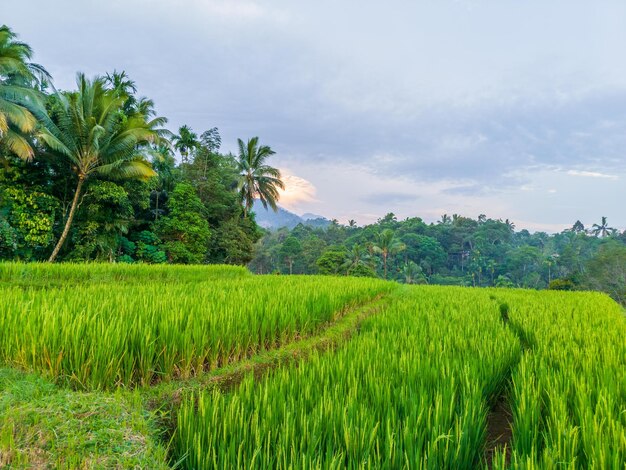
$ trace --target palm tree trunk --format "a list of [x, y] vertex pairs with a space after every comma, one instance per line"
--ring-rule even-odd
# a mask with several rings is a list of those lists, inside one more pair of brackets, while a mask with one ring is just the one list
[[63, 231], [60, 238], [48, 260], [48, 262], [54, 262], [67, 237], [70, 228], [73, 220], [78, 203], [82, 188], [85, 178], [84, 176], [79, 176], [79, 180], [76, 189], [68, 217]]
[[384, 252], [383, 254], [383, 258], [384, 272], [384, 278], [386, 281], [387, 277], [387, 256]]
[[155, 219], [153, 220], [157, 221], [158, 220], [159, 210], [159, 203], [160, 191], [155, 191], [156, 195], [155, 208]]

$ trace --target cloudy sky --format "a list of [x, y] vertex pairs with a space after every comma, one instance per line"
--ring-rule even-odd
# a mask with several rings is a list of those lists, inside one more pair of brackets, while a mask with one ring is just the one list
[[418, 215], [430, 223], [444, 213], [512, 219], [519, 227], [557, 232], [579, 219], [588, 226], [606, 215], [612, 226], [626, 228], [626, 65], [626, 1], [412, 0], [323, 0], [309, 1], [277, 0], [1, 0], [0, 17], [36, 50], [35, 61], [46, 66], [60, 88], [72, 88], [76, 70], [92, 75], [123, 69], [137, 82], [140, 93], [154, 99], [159, 113], [169, 118], [172, 131], [186, 123], [199, 133], [216, 125], [222, 134], [224, 150], [235, 150], [236, 139], [256, 136], [278, 152], [271, 163], [283, 170], [288, 187], [281, 204], [297, 213], [312, 212], [343, 221], [371, 222], [391, 211], [401, 218]]

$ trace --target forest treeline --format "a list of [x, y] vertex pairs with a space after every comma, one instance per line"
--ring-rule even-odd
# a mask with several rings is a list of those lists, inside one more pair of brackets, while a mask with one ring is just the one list
[[197, 134], [185, 124], [174, 133], [167, 130], [167, 119], [156, 114], [154, 101], [139, 94], [136, 83], [124, 72], [112, 71], [91, 79], [79, 73], [75, 90], [57, 91], [44, 67], [30, 61], [33, 51], [4, 25], [0, 29], [0, 260], [41, 261], [92, 261], [158, 263], [220, 263], [246, 265], [256, 273], [325, 274], [380, 277], [410, 283], [421, 283], [568, 289], [591, 288], [605, 291], [621, 302], [626, 302], [626, 234], [610, 228], [605, 217], [588, 229], [578, 222], [560, 234], [518, 232], [510, 221], [493, 220], [481, 215], [476, 219], [446, 214], [436, 223], [427, 224], [417, 217], [399, 221], [391, 213], [371, 225], [359, 228], [353, 220], [345, 226], [334, 221], [327, 227], [300, 225], [291, 230], [264, 231], [254, 222], [253, 201], [260, 198], [263, 206], [275, 209], [282, 183], [280, 172], [266, 163], [274, 152], [255, 137], [239, 141], [237, 154], [221, 153], [221, 136], [215, 126]]
[[269, 232], [258, 244], [255, 256], [249, 266], [256, 273], [326, 274], [380, 277], [408, 283], [426, 283], [451, 285], [569, 289], [592, 289], [605, 291], [621, 302], [626, 304], [626, 234], [610, 227], [605, 216], [588, 229], [578, 220], [570, 228], [555, 234], [517, 230], [510, 220], [495, 220], [482, 215], [474, 219], [455, 214], [451, 216], [445, 214], [435, 223], [427, 223], [416, 217], [399, 221], [392, 212], [374, 223], [360, 228], [353, 220], [343, 226], [335, 220], [325, 229], [301, 224], [290, 230], [285, 228]]

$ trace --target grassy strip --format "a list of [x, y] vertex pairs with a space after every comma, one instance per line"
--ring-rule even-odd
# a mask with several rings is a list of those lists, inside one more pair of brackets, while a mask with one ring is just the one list
[[246, 268], [227, 265], [212, 265], [208, 267], [204, 265], [179, 265], [175, 266], [167, 265], [88, 263], [35, 263], [1, 262], [0, 267], [0, 286], [16, 286], [28, 288], [43, 288], [90, 284], [117, 284], [121, 283], [138, 284], [155, 281], [162, 283], [200, 282], [212, 279], [235, 279], [253, 276]]
[[170, 416], [177, 407], [182, 397], [188, 394], [202, 390], [218, 389], [222, 391], [227, 391], [238, 385], [249, 373], [253, 373], [256, 378], [260, 377], [270, 369], [280, 365], [304, 359], [314, 352], [326, 351], [335, 348], [350, 338], [358, 329], [363, 320], [380, 311], [389, 301], [389, 295], [379, 295], [370, 301], [344, 311], [339, 314], [337, 319], [319, 334], [292, 342], [275, 349], [265, 351], [241, 361], [189, 379], [165, 382], [138, 390], [146, 401], [147, 409], [156, 410], [163, 416]]
[[77, 392], [61, 388], [40, 376], [10, 369], [0, 369], [0, 468], [139, 468], [162, 469], [168, 468], [166, 448], [160, 444], [155, 421], [147, 412], [143, 411], [141, 398], [137, 393], [123, 392], [110, 393], [98, 392]]

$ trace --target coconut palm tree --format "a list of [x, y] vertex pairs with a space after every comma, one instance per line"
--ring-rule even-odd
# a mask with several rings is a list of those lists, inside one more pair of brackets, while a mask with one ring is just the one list
[[394, 230], [388, 229], [384, 229], [378, 236], [377, 244], [373, 246], [374, 252], [381, 254], [383, 262], [384, 274], [384, 278], [387, 279], [387, 261], [389, 256], [397, 253], [405, 249], [406, 245], [395, 238]]
[[410, 260], [403, 266], [402, 272], [405, 277], [405, 282], [408, 284], [413, 284], [417, 283], [421, 279], [423, 279], [422, 268], [417, 264]]
[[452, 221], [452, 220], [448, 214], [444, 214], [441, 216], [441, 220], [437, 222], [438, 224], [445, 225], [450, 225]]
[[174, 148], [180, 152], [182, 159], [183, 164], [189, 162], [189, 156], [199, 145], [197, 134], [194, 133], [189, 126], [185, 125], [179, 128], [179, 132], [178, 135], [173, 136]]
[[244, 215], [247, 219], [248, 214], [252, 208], [255, 198], [259, 199], [265, 209], [269, 206], [276, 212], [279, 196], [278, 189], [284, 189], [284, 184], [279, 170], [266, 164], [267, 159], [276, 153], [268, 146], [259, 146], [257, 137], [253, 137], [245, 143], [238, 138], [239, 154], [237, 160], [237, 167], [239, 175], [239, 181], [238, 188], [243, 205]]
[[34, 155], [33, 150], [25, 135], [31, 133], [35, 130], [38, 121], [37, 116], [43, 113], [43, 101], [42, 96], [34, 87], [50, 77], [43, 67], [28, 62], [32, 56], [32, 50], [27, 44], [17, 41], [15, 33], [9, 28], [3, 25], [0, 29], [0, 140], [11, 152], [23, 159], [31, 159]]
[[63, 231], [49, 259], [50, 263], [55, 260], [67, 237], [86, 181], [94, 174], [117, 179], [146, 179], [156, 175], [146, 158], [147, 145], [160, 141], [158, 129], [153, 126], [163, 122], [163, 118], [147, 121], [146, 117], [139, 114], [128, 116], [123, 115], [122, 110], [125, 100], [106, 86], [104, 78], [98, 77], [90, 81], [82, 74], [78, 74], [77, 80], [78, 90], [74, 92], [57, 93], [51, 116], [44, 121], [44, 127], [37, 136], [48, 148], [50, 157], [61, 159], [69, 163], [77, 178], [77, 184]]
[[599, 236], [603, 238], [615, 231], [615, 228], [609, 227], [607, 221], [607, 217], [602, 216], [601, 220], [601, 224], [593, 224], [592, 229], [592, 233], [597, 237]]
[[350, 275], [351, 271], [352, 271], [360, 266], [368, 266], [368, 255], [366, 247], [357, 243], [355, 243], [347, 254], [346, 257], [346, 261], [342, 267], [342, 268], [346, 270], [346, 275]]

